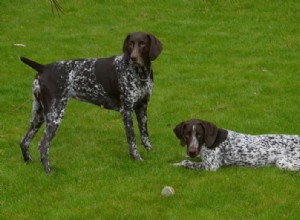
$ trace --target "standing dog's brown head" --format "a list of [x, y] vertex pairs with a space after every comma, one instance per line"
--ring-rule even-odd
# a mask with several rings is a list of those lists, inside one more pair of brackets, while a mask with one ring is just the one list
[[225, 130], [217, 128], [215, 125], [209, 122], [201, 120], [194, 119], [192, 120], [182, 122], [176, 126], [173, 130], [177, 137], [181, 142], [181, 146], [187, 146], [187, 154], [191, 157], [195, 157], [199, 155], [201, 147], [204, 143], [208, 148], [213, 148], [215, 147], [226, 139], [228, 132]]
[[161, 43], [156, 37], [151, 34], [146, 33], [142, 32], [136, 32], [130, 34], [125, 38], [123, 46], [123, 50], [125, 59], [126, 60], [130, 62], [135, 66], [150, 66], [151, 61], [155, 60], [160, 54], [161, 53], [163, 48]]

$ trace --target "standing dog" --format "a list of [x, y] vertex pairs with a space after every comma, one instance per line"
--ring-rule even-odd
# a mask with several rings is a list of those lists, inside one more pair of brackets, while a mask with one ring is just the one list
[[209, 122], [200, 120], [190, 120], [178, 124], [173, 130], [183, 146], [187, 145], [187, 154], [191, 157], [195, 157], [201, 155], [202, 162], [194, 162], [187, 160], [174, 164], [177, 166], [181, 166], [193, 169], [199, 169], [216, 171], [215, 170], [222, 166], [236, 165], [257, 167], [267, 165], [276, 165], [278, 168], [292, 170], [300, 170], [300, 135], [287, 135], [277, 134], [273, 135], [269, 134], [263, 135], [253, 135], [243, 134], [228, 130], [218, 128], [213, 124]]
[[148, 151], [152, 149], [148, 136], [147, 121], [147, 107], [153, 86], [153, 73], [151, 67], [151, 61], [155, 60], [160, 54], [162, 50], [162, 45], [158, 39], [153, 35], [141, 32], [137, 32], [128, 35], [125, 40], [123, 46], [123, 55], [114, 56], [109, 58], [81, 59], [61, 61], [45, 65], [43, 65], [23, 57], [21, 57], [21, 61], [38, 71], [32, 85], [33, 95], [33, 102], [32, 117], [28, 131], [20, 142], [22, 153], [25, 161], [32, 160], [29, 151], [29, 146], [36, 133], [43, 123], [46, 122], [45, 132], [39, 145], [39, 150], [42, 163], [46, 173], [50, 172], [48, 157], [50, 143], [54, 136], [63, 118], [65, 109], [70, 98], [92, 103], [107, 109], [119, 111], [122, 115], [129, 147], [129, 152], [133, 159], [138, 160], [143, 160], [138, 152], [133, 126], [132, 113], [135, 111], [143, 145]]

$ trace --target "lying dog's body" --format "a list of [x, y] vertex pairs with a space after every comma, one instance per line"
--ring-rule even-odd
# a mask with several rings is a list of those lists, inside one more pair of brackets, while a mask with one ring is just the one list
[[124, 42], [123, 48], [124, 54], [107, 58], [81, 59], [61, 61], [45, 65], [40, 64], [21, 56], [22, 61], [33, 68], [38, 72], [33, 83], [33, 95], [34, 99], [33, 103], [32, 118], [29, 129], [20, 144], [25, 162], [31, 160], [29, 150], [29, 146], [33, 138], [43, 123], [46, 122], [46, 126], [44, 135], [39, 145], [39, 149], [43, 165], [46, 172], [50, 172], [48, 158], [48, 154], [50, 143], [56, 132], [62, 120], [67, 103], [70, 98], [74, 98], [82, 101], [89, 102], [107, 109], [119, 111], [122, 115], [129, 147], [129, 152], [132, 157], [137, 160], [142, 159], [138, 152], [133, 127], [132, 113], [135, 111], [141, 135], [142, 143], [147, 150], [152, 149], [148, 135], [147, 122], [147, 107], [153, 86], [153, 75], [151, 67], [151, 62], [157, 58], [162, 50], [162, 44], [152, 35], [141, 32], [137, 32], [128, 35]]
[[193, 169], [216, 170], [222, 166], [229, 166], [233, 165], [258, 167], [268, 165], [276, 165], [278, 168], [292, 170], [300, 170], [300, 135], [287, 135], [277, 134], [255, 135], [243, 134], [228, 130], [218, 128], [210, 122], [199, 120], [191, 120], [180, 123], [176, 126], [174, 131], [178, 139], [180, 139], [182, 144], [187, 146], [187, 154], [191, 157], [201, 156], [202, 162], [193, 162], [188, 159], [174, 165], [181, 166]]

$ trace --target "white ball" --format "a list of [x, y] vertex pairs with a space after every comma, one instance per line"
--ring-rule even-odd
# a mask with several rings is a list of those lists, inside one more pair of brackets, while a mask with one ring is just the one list
[[169, 186], [165, 186], [162, 190], [161, 195], [167, 197], [171, 196], [175, 194], [175, 191], [173, 187]]

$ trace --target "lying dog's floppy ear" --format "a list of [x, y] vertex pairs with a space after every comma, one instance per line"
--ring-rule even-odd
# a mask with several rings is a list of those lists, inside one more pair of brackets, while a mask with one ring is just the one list
[[204, 136], [204, 140], [207, 146], [207, 147], [211, 148], [214, 144], [216, 140], [218, 133], [218, 128], [213, 124], [209, 122], [205, 121], [201, 121], [201, 125], [204, 129], [205, 134]]
[[180, 140], [180, 144], [183, 146], [185, 146], [185, 143], [183, 139], [183, 131], [185, 123], [186, 122], [182, 122], [176, 126], [173, 130], [173, 131], [178, 139]]
[[150, 61], [152, 61], [156, 59], [160, 54], [161, 53], [163, 48], [162, 44], [156, 37], [151, 34], [148, 34], [150, 41], [150, 46], [149, 57]]

